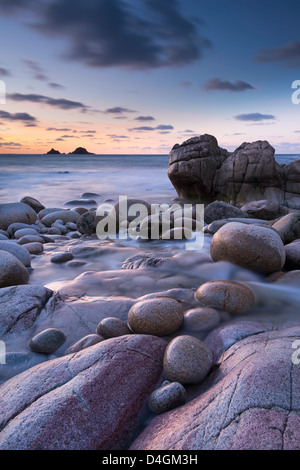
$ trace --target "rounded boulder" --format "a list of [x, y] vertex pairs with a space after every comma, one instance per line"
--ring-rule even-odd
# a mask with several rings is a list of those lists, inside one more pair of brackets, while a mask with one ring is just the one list
[[201, 303], [209, 307], [221, 309], [233, 314], [241, 314], [247, 312], [253, 308], [256, 302], [255, 296], [252, 290], [244, 284], [234, 281], [210, 281], [199, 287], [195, 293], [195, 299]]
[[172, 334], [179, 329], [183, 322], [184, 315], [183, 314], [183, 310], [180, 302], [174, 299], [166, 297], [158, 297], [138, 302], [131, 307], [128, 316], [128, 325], [134, 333], [145, 334], [149, 334], [157, 336], [164, 336]]
[[211, 243], [210, 252], [211, 256], [214, 261], [227, 261], [250, 270], [264, 274], [270, 274], [273, 272], [281, 270], [285, 263], [286, 257], [283, 243], [279, 235], [274, 231], [262, 226], [254, 225], [248, 225], [236, 222], [230, 222], [219, 229], [214, 235]]
[[209, 347], [202, 341], [192, 336], [186, 335], [178, 336], [171, 341], [167, 347], [164, 355], [163, 364], [164, 371], [167, 379], [173, 382], [178, 382], [182, 384], [197, 384], [202, 382], [211, 370], [213, 363], [213, 354]]

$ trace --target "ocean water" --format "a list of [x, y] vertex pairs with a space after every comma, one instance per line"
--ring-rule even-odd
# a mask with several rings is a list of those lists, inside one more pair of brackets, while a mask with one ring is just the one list
[[68, 201], [81, 198], [82, 194], [87, 192], [98, 194], [97, 203], [112, 199], [116, 200], [121, 196], [144, 198], [152, 202], [168, 202], [177, 195], [167, 176], [168, 164], [168, 155], [71, 155], [48, 156], [32, 155], [0, 155], [0, 202], [16, 202], [26, 195], [36, 198], [47, 207], [61, 207]]
[[[88, 192], [98, 194], [97, 203], [109, 200], [116, 201], [119, 196], [135, 197], [147, 200], [151, 203], [164, 203], [171, 204], [177, 194], [167, 175], [168, 165], [168, 155], [63, 155], [53, 156], [31, 155], [0, 155], [0, 203], [18, 202], [23, 196], [30, 196], [36, 198], [47, 207], [62, 207], [68, 201], [81, 198], [82, 194]], [[276, 155], [276, 160], [281, 164], [287, 164], [300, 158], [300, 155], [293, 155]]]

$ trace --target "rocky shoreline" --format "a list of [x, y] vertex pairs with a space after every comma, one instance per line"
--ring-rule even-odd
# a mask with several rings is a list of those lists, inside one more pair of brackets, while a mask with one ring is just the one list
[[112, 450], [292, 449], [300, 449], [299, 402], [300, 367], [295, 344], [300, 344], [299, 294], [300, 272], [300, 211], [269, 199], [256, 200], [237, 206], [216, 199], [205, 208], [204, 249], [198, 252], [179, 249], [176, 240], [143, 242], [131, 244], [121, 240], [101, 242], [95, 234], [98, 220], [94, 207], [83, 199], [71, 209], [47, 208], [30, 196], [17, 203], [0, 204], [0, 321], [1, 340], [6, 346], [5, 364], [0, 363], [0, 390], [2, 409], [0, 429], [0, 449], [51, 450], [93, 449]]

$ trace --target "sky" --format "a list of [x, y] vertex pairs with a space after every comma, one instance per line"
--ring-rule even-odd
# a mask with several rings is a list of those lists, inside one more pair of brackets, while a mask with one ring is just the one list
[[300, 104], [291, 98], [298, 90], [291, 87], [300, 77], [300, 41], [299, 24], [300, 0], [107, 0], [0, 0], [0, 36], [1, 40], [0, 69], [0, 153], [42, 154], [53, 148], [67, 154], [79, 146], [97, 154], [168, 154], [173, 146], [197, 135], [210, 134], [216, 137], [220, 146], [232, 151], [244, 142], [268, 140], [278, 153], [300, 153]]

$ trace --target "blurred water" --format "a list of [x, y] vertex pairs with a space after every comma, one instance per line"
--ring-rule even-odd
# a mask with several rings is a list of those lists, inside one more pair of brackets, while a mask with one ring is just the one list
[[[108, 198], [115, 200], [121, 195], [132, 197], [144, 198], [150, 202], [170, 203], [177, 195], [167, 175], [168, 165], [168, 155], [64, 155], [52, 156], [30, 155], [0, 155], [0, 202], [16, 202], [26, 195], [31, 196], [39, 200], [47, 207], [61, 207], [66, 201], [80, 198], [84, 192], [92, 192], [100, 195], [96, 202], [101, 202]], [[287, 164], [300, 158], [300, 155], [293, 155], [276, 155], [276, 160], [281, 164]]]
[[83, 193], [90, 192], [101, 195], [97, 202], [101, 202], [108, 198], [116, 198], [120, 195], [131, 197], [145, 198], [151, 202], [170, 202], [177, 194], [167, 176], [168, 164], [168, 156], [160, 155], [105, 155], [101, 156], [95, 155], [65, 155], [51, 156], [29, 155], [0, 155], [0, 202], [16, 202], [26, 195], [36, 198], [47, 207], [60, 207], [68, 200], [80, 198]]

